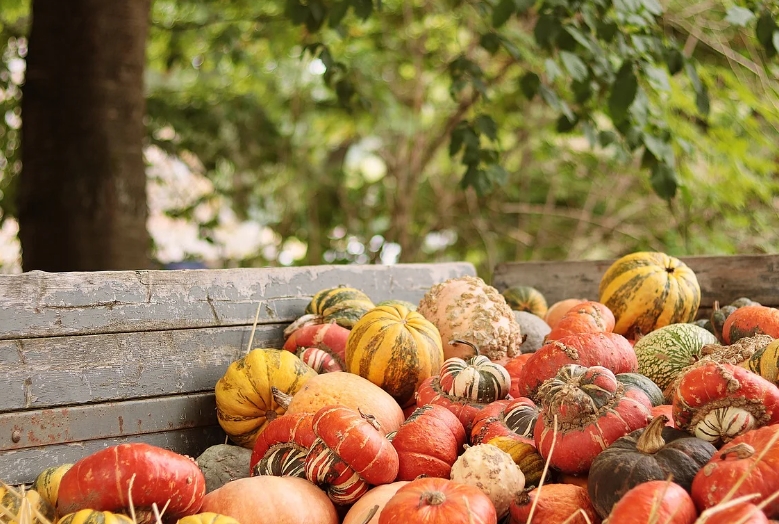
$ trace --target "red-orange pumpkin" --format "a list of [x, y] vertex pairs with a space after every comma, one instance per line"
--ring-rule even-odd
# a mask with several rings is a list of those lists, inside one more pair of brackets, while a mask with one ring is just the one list
[[[511, 504], [509, 509], [512, 521], [521, 524], [597, 524], [601, 522], [590, 500], [586, 489], [572, 484], [548, 484], [542, 486], [541, 490], [537, 489], [520, 493]], [[530, 512], [535, 498], [539, 498], [531, 520]]]
[[669, 481], [653, 480], [637, 485], [626, 493], [615, 505], [604, 524], [693, 524], [697, 517], [697, 512], [694, 504], [688, 493], [679, 485]]
[[475, 416], [471, 428], [470, 441], [473, 445], [488, 441], [495, 437], [501, 436], [510, 438], [517, 441], [534, 445], [533, 433], [539, 413], [538, 408], [533, 401], [525, 397], [521, 397], [510, 400], [504, 400], [493, 402]]
[[479, 411], [485, 408], [487, 404], [480, 403], [464, 397], [458, 397], [447, 394], [441, 387], [438, 377], [428, 377], [420, 386], [415, 395], [417, 407], [419, 407], [431, 404], [439, 405], [451, 411], [459, 420], [465, 429], [467, 434], [469, 434], [473, 419]]
[[319, 373], [345, 370], [345, 349], [350, 330], [333, 322], [325, 324], [307, 325], [295, 330], [285, 342], [283, 349], [293, 352], [307, 364]]
[[[350, 507], [341, 524], [378, 524], [381, 512], [385, 505], [395, 494], [399, 489], [409, 483], [409, 481], [398, 481], [391, 483], [378, 486], [372, 488], [355, 503]], [[373, 515], [369, 520], [368, 515]]]
[[704, 511], [696, 522], [696, 524], [768, 524], [770, 522], [763, 511], [757, 505], [747, 502], [743, 502], [735, 505], [730, 505], [724, 504], [720, 507], [714, 507]]
[[779, 338], [779, 309], [769, 307], [761, 305], [751, 305], [738, 308], [728, 316], [723, 326], [722, 333], [725, 344], [731, 344], [742, 338], [749, 337], [759, 334], [765, 334], [775, 338]]
[[546, 337], [546, 341], [558, 340], [564, 337], [584, 333], [596, 333], [611, 332], [615, 324], [615, 319], [613, 314], [610, 309], [603, 304], [595, 301], [588, 301], [577, 305], [567, 311], [556, 325]]
[[313, 414], [309, 413], [299, 413], [291, 414], [287, 413], [269, 423], [265, 430], [257, 437], [250, 460], [250, 476], [259, 475], [295, 476], [305, 478], [305, 458], [316, 437], [312, 426]]
[[431, 478], [419, 478], [400, 488], [384, 507], [380, 515], [379, 524], [415, 523], [434, 524], [497, 524], [497, 517], [495, 507], [487, 495], [479, 488], [432, 476]]
[[545, 322], [553, 329], [554, 329], [565, 314], [571, 309], [579, 304], [587, 301], [587, 299], [581, 298], [568, 298], [556, 302], [549, 307], [544, 317]]

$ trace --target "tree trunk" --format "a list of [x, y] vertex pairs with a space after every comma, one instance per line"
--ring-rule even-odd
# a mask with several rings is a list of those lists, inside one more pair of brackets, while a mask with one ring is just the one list
[[140, 269], [149, 267], [150, 238], [147, 229], [146, 177], [142, 152], [145, 106], [143, 79], [146, 40], [150, 13], [150, 0], [33, 0], [32, 23], [22, 104], [22, 171], [20, 179], [18, 214], [24, 270], [77, 271]]

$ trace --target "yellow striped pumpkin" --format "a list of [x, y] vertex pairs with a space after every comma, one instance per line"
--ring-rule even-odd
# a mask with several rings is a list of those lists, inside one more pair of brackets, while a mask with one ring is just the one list
[[656, 329], [670, 324], [692, 322], [695, 318], [700, 304], [701, 292], [697, 279], [692, 269], [678, 259], [659, 252], [637, 252], [625, 256], [614, 262], [604, 274], [599, 284], [599, 302], [607, 306], [614, 314], [616, 322], [613, 332], [632, 338], [647, 334]]
[[350, 330], [354, 325], [366, 312], [375, 307], [371, 299], [363, 292], [355, 288], [342, 286], [334, 288], [325, 289], [316, 293], [304, 312], [321, 317], [324, 323], [334, 322]]
[[248, 448], [253, 448], [256, 438], [271, 420], [285, 413], [286, 409], [275, 400], [271, 387], [274, 387], [284, 394], [293, 395], [311, 378], [318, 374], [290, 351], [274, 349], [254, 349], [242, 358], [232, 363], [216, 384], [215, 391], [218, 421], [225, 432], [236, 444]]
[[212, 512], [206, 512], [187, 516], [178, 520], [176, 524], [239, 524], [239, 522], [233, 517]]
[[32, 485], [32, 489], [38, 492], [42, 498], [56, 508], [59, 485], [63, 475], [72, 467], [72, 463], [66, 463], [61, 465], [49, 467], [42, 471], [35, 479]]
[[507, 436], [497, 436], [485, 442], [496, 446], [510, 455], [512, 459], [520, 468], [525, 476], [526, 483], [526, 487], [533, 486], [537, 486], [542, 478], [545, 461], [534, 446]]
[[779, 339], [776, 339], [764, 348], [757, 351], [746, 361], [740, 364], [740, 366], [750, 370], [773, 383], [779, 383]]
[[0, 521], [4, 524], [47, 524], [54, 522], [56, 515], [55, 508], [40, 495], [36, 490], [11, 487], [0, 483]]
[[529, 312], [543, 319], [548, 310], [548, 304], [543, 294], [534, 287], [521, 285], [510, 287], [501, 293], [512, 310]]
[[444, 356], [441, 338], [437, 328], [420, 314], [411, 310], [400, 304], [375, 307], [364, 315], [354, 326], [349, 336], [345, 353], [347, 370], [364, 378], [384, 389], [403, 407], [414, 403], [414, 394], [419, 385], [427, 378], [437, 374], [443, 364]]
[[132, 518], [126, 515], [119, 513], [115, 513], [107, 511], [100, 511], [89, 509], [83, 509], [76, 512], [65, 515], [56, 524], [135, 524]]

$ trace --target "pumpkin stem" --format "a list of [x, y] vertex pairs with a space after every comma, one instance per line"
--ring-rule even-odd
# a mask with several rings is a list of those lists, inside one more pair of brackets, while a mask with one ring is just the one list
[[431, 505], [436, 506], [441, 504], [446, 501], [446, 497], [441, 491], [435, 490], [437, 491], [426, 491], [420, 496], [419, 507], [426, 505]]
[[724, 460], [731, 455], [735, 455], [737, 459], [743, 459], [751, 457], [755, 453], [755, 449], [752, 446], [745, 442], [741, 442], [725, 451], [720, 455], [720, 459]]
[[636, 445], [636, 449], [640, 452], [649, 454], [653, 454], [659, 451], [665, 444], [662, 433], [666, 423], [669, 419], [666, 415], [660, 414], [654, 418], [644, 430], [638, 439]]
[[363, 413], [358, 406], [357, 410], [361, 417], [368, 422], [378, 431], [381, 431], [381, 425], [374, 415], [370, 414]]
[[476, 345], [469, 341], [458, 339], [453, 339], [448, 342], [450, 346], [451, 345], [461, 344], [466, 345], [472, 348], [474, 352], [474, 356], [479, 356], [480, 352]]
[[293, 396], [283, 392], [274, 386], [272, 386], [271, 391], [274, 401], [279, 405], [286, 410], [289, 406], [292, 400]]

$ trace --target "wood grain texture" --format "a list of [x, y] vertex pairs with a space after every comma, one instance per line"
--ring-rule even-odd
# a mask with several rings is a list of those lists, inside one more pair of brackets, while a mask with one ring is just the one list
[[[244, 355], [251, 332], [251, 327], [215, 328], [76, 336], [0, 341], [0, 413], [24, 409], [38, 409], [98, 402], [110, 402], [175, 394], [211, 391], [230, 363]], [[254, 336], [252, 347], [282, 347], [284, 325], [258, 326]]]
[[311, 266], [288, 268], [255, 268], [222, 270], [136, 271], [65, 273], [30, 272], [25, 274], [0, 276], [0, 339], [16, 339], [36, 337], [128, 332], [222, 326], [252, 325], [259, 304], [261, 305], [259, 324], [290, 322], [300, 315], [314, 293], [325, 288], [347, 285], [359, 288], [376, 301], [392, 298], [418, 302], [431, 285], [456, 276], [475, 275], [475, 268], [470, 263], [442, 263], [438, 264], [358, 265]]
[[210, 426], [150, 434], [135, 435], [126, 437], [84, 441], [78, 443], [47, 446], [0, 452], [0, 479], [9, 484], [14, 485], [31, 483], [39, 473], [48, 467], [61, 464], [73, 463], [90, 454], [110, 446], [130, 442], [143, 442], [179, 452], [195, 458], [212, 445], [225, 443], [225, 435], [219, 426]]
[[[771, 307], [779, 307], [779, 255], [747, 255], [743, 256], [706, 256], [680, 257], [695, 273], [701, 288], [701, 311], [710, 311], [715, 300], [725, 305], [740, 297], [745, 296]], [[501, 291], [516, 285], [530, 285], [543, 293], [549, 304], [568, 298], [585, 298], [598, 301], [598, 287], [602, 276], [615, 260], [592, 261], [531, 262], [497, 264], [493, 277], [493, 285]]]

